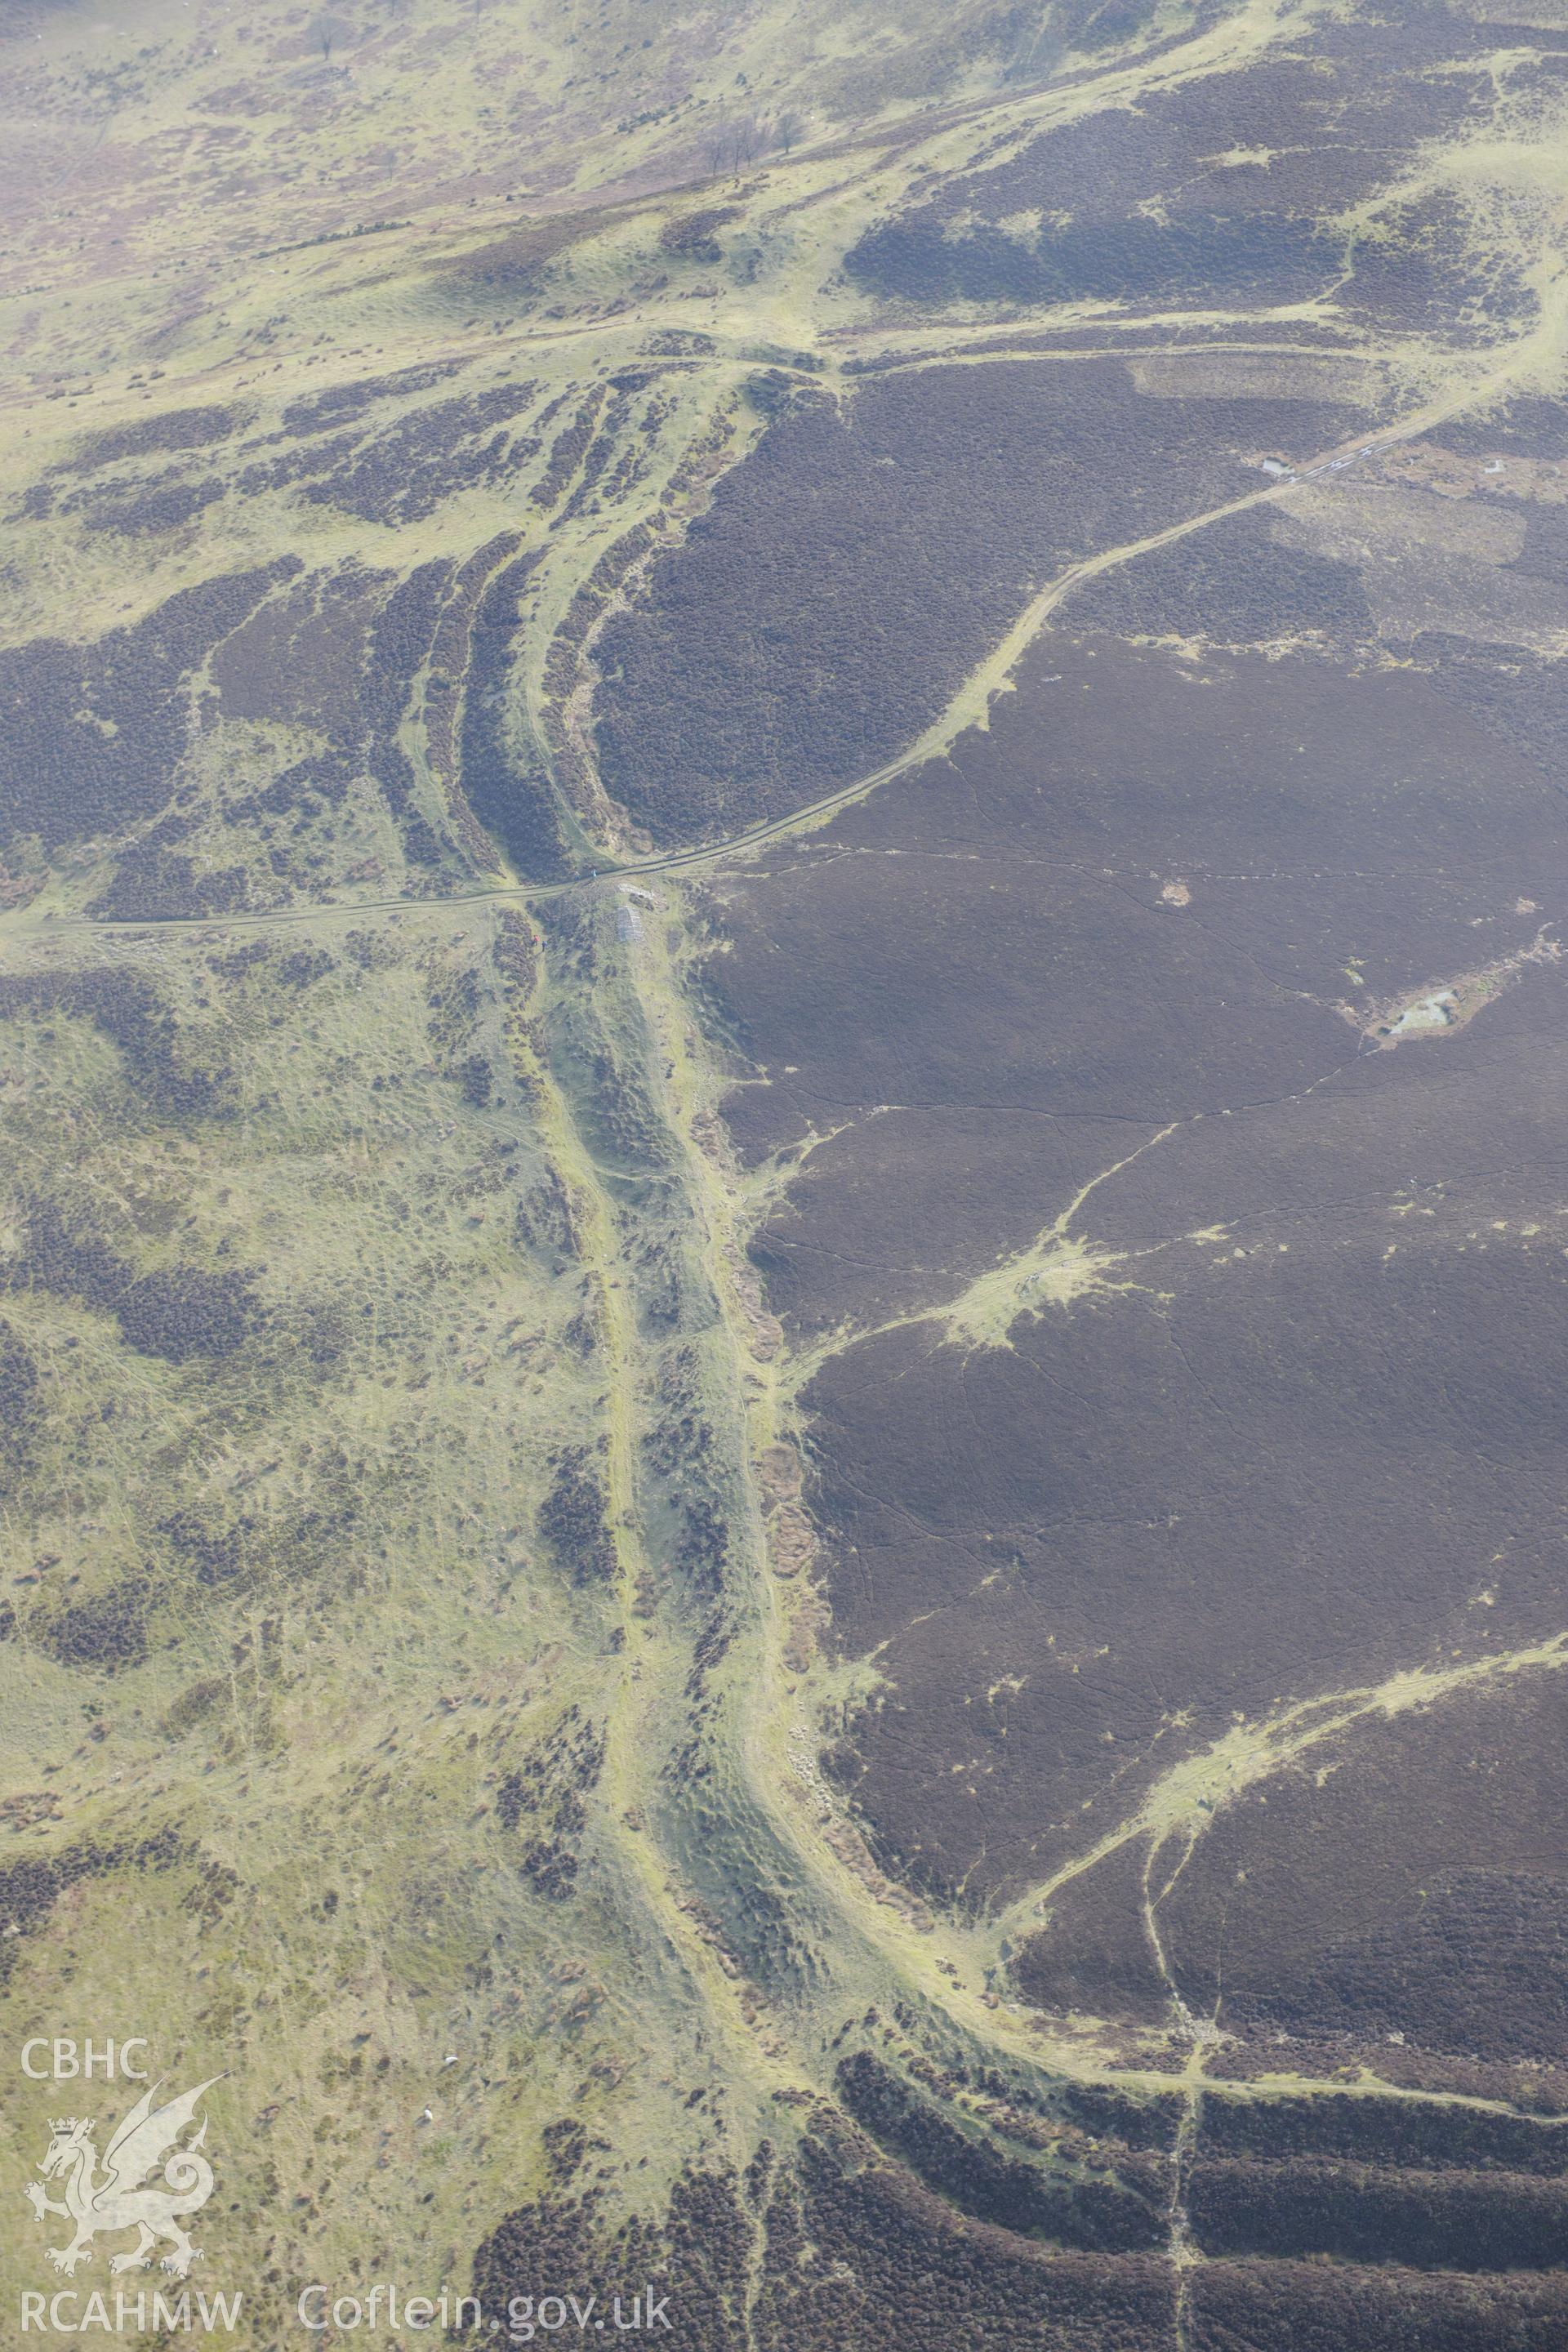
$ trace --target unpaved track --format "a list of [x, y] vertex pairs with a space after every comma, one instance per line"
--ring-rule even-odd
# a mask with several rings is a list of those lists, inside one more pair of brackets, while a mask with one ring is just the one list
[[1003, 638], [957, 688], [942, 712], [904, 751], [855, 781], [775, 819], [767, 820], [715, 841], [639, 859], [605, 863], [572, 881], [546, 884], [497, 883], [429, 898], [397, 897], [311, 903], [249, 913], [93, 921], [89, 917], [37, 917], [25, 911], [0, 920], [0, 936], [89, 930], [100, 934], [246, 929], [344, 919], [357, 921], [375, 913], [431, 915], [491, 901], [535, 905], [600, 883], [721, 866], [773, 841], [810, 833], [828, 818], [931, 761], [947, 755], [963, 732], [985, 724], [989, 706], [1056, 611], [1083, 584], [1234, 517], [1280, 503], [1334, 467], [1343, 472], [1470, 409], [1484, 410], [1551, 362], [1563, 345], [1555, 317], [1518, 341], [1507, 356], [1466, 390], [1415, 408], [1387, 426], [1322, 451], [1299, 467], [1294, 475], [1211, 507], [1147, 536], [1085, 557], [1062, 571], [1027, 603]]
[[[752, 2049], [765, 2077], [827, 2088], [826, 2041], [847, 2003], [901, 1992], [967, 2042], [1044, 2075], [1114, 2082], [1127, 2093], [1170, 2091], [1169, 2073], [1106, 2068], [1079, 2046], [1047, 2044], [980, 1991], [1004, 1937], [1029, 1929], [1053, 1888], [1129, 1840], [1164, 1841], [1178, 1825], [1161, 1798], [1226, 1778], [1226, 1757], [1194, 1758], [1176, 1769], [1137, 1812], [1044, 1886], [1030, 1890], [984, 1932], [948, 1927], [920, 1934], [849, 1872], [789, 1790], [788, 1734], [795, 1720], [783, 1695], [778, 1606], [753, 1516], [747, 1609], [757, 1675], [732, 1688], [719, 1720], [731, 1769], [837, 1926], [814, 2015], [797, 2014], [789, 2053], [763, 2039], [746, 2021], [733, 1984], [672, 1893], [678, 1874], [650, 1838], [628, 1839], [628, 1862], [652, 1908], [710, 2000], [725, 2036]], [[774, 842], [808, 835], [831, 816], [950, 751], [966, 729], [984, 725], [988, 707], [1051, 618], [1081, 584], [1229, 519], [1297, 496], [1306, 476], [1415, 437], [1447, 417], [1490, 404], [1542, 368], [1560, 347], [1554, 316], [1464, 390], [1416, 408], [1374, 434], [1321, 452], [1289, 479], [1267, 483], [1141, 538], [1079, 560], [1041, 588], [930, 726], [897, 758], [788, 814], [690, 848], [599, 866], [596, 875], [554, 884], [498, 883], [433, 898], [333, 901], [243, 914], [101, 922], [21, 912], [0, 922], [13, 946], [110, 936], [131, 951], [167, 936], [363, 921], [367, 917], [436, 918], [495, 904], [542, 904], [605, 883], [721, 869]], [[583, 1208], [585, 1254], [602, 1304], [612, 1372], [612, 1507], [627, 1604], [643, 1564], [635, 1470], [639, 1412], [649, 1370], [612, 1206], [565, 1101], [542, 1067], [553, 1152], [562, 1178]], [[692, 1107], [667, 1088], [662, 1100], [694, 1217], [703, 1231], [738, 1388], [749, 1378], [766, 1400], [760, 1417], [772, 1427], [779, 1389], [777, 1370], [756, 1360], [749, 1330], [725, 1280], [721, 1244], [744, 1240], [739, 1221], [689, 1124]], [[1237, 2099], [1374, 2095], [1503, 2113], [1516, 2112], [1500, 2104], [1376, 2083], [1350, 2084], [1282, 2074], [1258, 2082], [1205, 2082], [1205, 2094]], [[1312, 1711], [1329, 1710], [1299, 1739], [1292, 1725], [1258, 1727], [1254, 1778], [1280, 1768], [1297, 1749], [1370, 1711], [1392, 1711], [1393, 1691], [1329, 1694]], [[654, 1761], [642, 1745], [651, 1694], [626, 1684], [615, 1710], [627, 1735], [614, 1744], [611, 1782], [622, 1799], [647, 1781]], [[651, 1032], [670, 1036], [685, 1019], [677, 975], [631, 977]], [[1485, 1661], [1475, 1674], [1552, 1669], [1568, 1662], [1567, 1634], [1528, 1654]], [[688, 1661], [667, 1643], [658, 1654], [671, 1700]], [[1201, 2077], [1204, 2046], [1194, 2040], [1190, 2072]]]
[[[575, 1207], [584, 1266], [597, 1293], [608, 1372], [609, 1494], [626, 1646], [609, 1711], [605, 1784], [611, 1837], [652, 1930], [667, 1937], [736, 2071], [765, 2096], [832, 2091], [834, 2034], [847, 2013], [906, 2001], [954, 2044], [1026, 2077], [1110, 2084], [1126, 2096], [1184, 2095], [1187, 2105], [1171, 2193], [1169, 2254], [1180, 2273], [1189, 2260], [1183, 2170], [1202, 2099], [1374, 2098], [1552, 2122], [1501, 2103], [1366, 2079], [1349, 2083], [1283, 2073], [1253, 2081], [1208, 2078], [1209, 2027], [1187, 2014], [1160, 1948], [1158, 1906], [1218, 1803], [1361, 1717], [1426, 1704], [1485, 1675], [1554, 1671], [1568, 1663], [1568, 1636], [1437, 1676], [1405, 1675], [1375, 1689], [1331, 1694], [1249, 1731], [1246, 1755], [1227, 1740], [1173, 1768], [1115, 1831], [982, 1928], [944, 1922], [922, 1930], [842, 1860], [791, 1762], [791, 1736], [803, 1730], [784, 1663], [784, 1605], [766, 1559], [752, 1464], [762, 1445], [780, 1434], [782, 1367], [763, 1356], [727, 1268], [747, 1237], [744, 1207], [698, 1130], [718, 1085], [692, 1035], [682, 971], [658, 940], [595, 983], [633, 1001], [671, 1075], [651, 1089], [717, 1310], [716, 1345], [732, 1393], [751, 1400], [728, 1466], [751, 1502], [732, 1550], [731, 1597], [741, 1629], [707, 1732], [722, 1814], [715, 1847], [731, 1874], [764, 1860], [779, 1884], [797, 1885], [817, 1944], [814, 1980], [753, 1964], [766, 2006], [756, 2014], [734, 1969], [694, 1924], [676, 1839], [626, 1819], [674, 1765], [692, 1651], [679, 1627], [647, 1624], [635, 1604], [651, 1551], [637, 1471], [658, 1352], [639, 1323], [626, 1221], [562, 1087], [542, 1059], [534, 1065], [545, 1142]], [[1303, 495], [1305, 477], [1355, 464], [1552, 372], [1563, 352], [1563, 287], [1553, 282], [1540, 327], [1457, 389], [1306, 462], [1292, 479], [1268, 481], [1139, 539], [1079, 558], [1042, 586], [921, 735], [891, 761], [786, 814], [693, 847], [598, 866], [596, 874], [561, 883], [498, 882], [425, 899], [395, 897], [290, 906], [256, 913], [110, 921], [22, 912], [0, 919], [0, 937], [16, 949], [112, 937], [130, 956], [175, 933], [201, 936], [390, 918], [432, 919], [496, 905], [541, 905], [615, 882], [709, 873], [741, 864], [771, 844], [808, 836], [837, 814], [953, 750], [1079, 586], [1230, 519]], [[1113, 2065], [1085, 2044], [1048, 2039], [985, 1990], [1005, 1937], [1031, 1932], [1054, 1890], [1119, 1846], [1142, 1840], [1147, 1848], [1146, 1926], [1187, 2051], [1183, 2071]], [[1246, 53], [1265, 46], [1285, 16], [1261, 7], [1252, 13]], [[1160, 1853], [1174, 1840], [1180, 1859], [1156, 1886]], [[1042, 113], [1018, 108], [1019, 125], [1037, 129]], [[740, 1901], [725, 1930], [742, 1934]], [[1081, 354], [1026, 354], [1040, 364]]]

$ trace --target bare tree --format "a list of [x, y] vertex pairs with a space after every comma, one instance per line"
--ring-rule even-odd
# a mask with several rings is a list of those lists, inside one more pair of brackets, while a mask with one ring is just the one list
[[715, 176], [727, 172], [736, 176], [769, 142], [769, 134], [754, 117], [743, 117], [719, 122], [709, 134], [706, 154], [710, 174]]
[[349, 28], [342, 20], [330, 15], [322, 15], [313, 20], [309, 30], [309, 38], [320, 50], [324, 62], [329, 62], [334, 45], [348, 35]]
[[777, 118], [773, 127], [773, 136], [779, 146], [786, 156], [804, 134], [805, 125], [801, 117], [793, 110], [786, 110]]

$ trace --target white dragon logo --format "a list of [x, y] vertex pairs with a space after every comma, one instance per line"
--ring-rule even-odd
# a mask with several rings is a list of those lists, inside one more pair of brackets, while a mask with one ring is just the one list
[[[202, 2253], [193, 2244], [179, 2218], [196, 2212], [209, 2200], [215, 2185], [212, 2167], [200, 2151], [206, 2136], [206, 2118], [186, 2147], [177, 2145], [205, 2093], [220, 2075], [154, 2109], [152, 2104], [161, 2084], [153, 2084], [119, 2124], [104, 2153], [102, 2179], [93, 2138], [95, 2117], [52, 2119], [50, 2144], [37, 2168], [45, 2180], [64, 2179], [64, 2203], [51, 2200], [38, 2182], [29, 2183], [23, 2192], [39, 2221], [48, 2214], [62, 2216], [75, 2226], [69, 2245], [46, 2250], [56, 2270], [70, 2276], [81, 2263], [91, 2260], [93, 2238], [135, 2229], [138, 2243], [109, 2259], [110, 2274], [147, 2266], [158, 2240], [169, 2240], [171, 2249], [160, 2267], [182, 2278]], [[162, 2163], [163, 2186], [149, 2180]]]

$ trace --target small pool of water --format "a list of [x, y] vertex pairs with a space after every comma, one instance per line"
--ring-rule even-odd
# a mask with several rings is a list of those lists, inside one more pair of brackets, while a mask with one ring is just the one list
[[1410, 1006], [1388, 1028], [1384, 1034], [1394, 1037], [1417, 1030], [1450, 1025], [1454, 1017], [1452, 1009], [1456, 992], [1450, 990], [1435, 994]]

